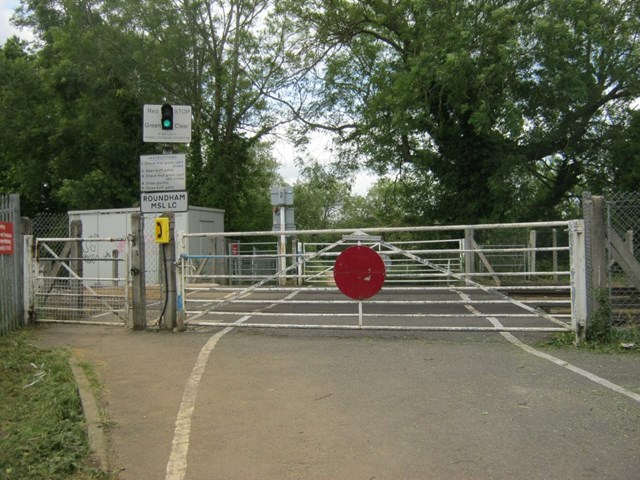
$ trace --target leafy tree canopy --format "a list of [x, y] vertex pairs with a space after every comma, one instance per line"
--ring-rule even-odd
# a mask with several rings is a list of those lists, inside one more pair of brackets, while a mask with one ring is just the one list
[[342, 133], [344, 161], [365, 157], [367, 164], [380, 172], [412, 170], [437, 189], [434, 199], [434, 218], [446, 222], [471, 222], [514, 219], [548, 219], [556, 215], [554, 208], [585, 181], [585, 169], [599, 158], [601, 139], [627, 125], [630, 103], [640, 95], [640, 3], [620, 0], [524, 0], [408, 0], [359, 2], [343, 0], [319, 0], [292, 7], [298, 16], [314, 26], [320, 44], [335, 44], [335, 53], [326, 59], [323, 91], [318, 101], [316, 124], [325, 121], [327, 129]]
[[[14, 37], [0, 49], [0, 191], [20, 192], [26, 212], [133, 206], [139, 199], [139, 154], [159, 152], [159, 146], [141, 142], [141, 110], [144, 103], [190, 104], [193, 112], [193, 141], [180, 149], [187, 154], [187, 186], [192, 204], [226, 209], [229, 230], [263, 229], [270, 222], [269, 186], [279, 182], [269, 146], [274, 130], [295, 120], [301, 134], [320, 128], [334, 133], [340, 146], [339, 169], [333, 173], [306, 162], [298, 197], [308, 196], [297, 210], [298, 224], [316, 228], [322, 225], [373, 221], [389, 225], [551, 219], [564, 214], [582, 190], [637, 189], [638, 114], [630, 107], [640, 96], [640, 2], [624, 0], [306, 0], [200, 0], [195, 2], [160, 0], [129, 1], [121, 0], [21, 0], [15, 21], [34, 30], [37, 40], [29, 46]], [[362, 165], [392, 180], [381, 180], [365, 200], [351, 195], [345, 178]], [[309, 196], [331, 194], [331, 202]]]

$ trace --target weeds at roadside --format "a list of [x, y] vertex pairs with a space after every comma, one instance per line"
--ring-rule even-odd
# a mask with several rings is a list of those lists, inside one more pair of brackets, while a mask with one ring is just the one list
[[40, 350], [30, 342], [31, 336], [28, 331], [20, 331], [0, 338], [0, 478], [11, 480], [113, 480], [115, 476], [100, 471], [92, 466], [84, 419], [76, 383], [69, 364], [69, 354], [64, 349]]
[[611, 328], [606, 336], [601, 336], [594, 339], [588, 339], [578, 346], [575, 346], [575, 334], [572, 332], [564, 332], [552, 335], [543, 340], [538, 343], [539, 347], [559, 348], [573, 347], [582, 350], [600, 353], [613, 353], [640, 354], [640, 326], [635, 326], [624, 328]]

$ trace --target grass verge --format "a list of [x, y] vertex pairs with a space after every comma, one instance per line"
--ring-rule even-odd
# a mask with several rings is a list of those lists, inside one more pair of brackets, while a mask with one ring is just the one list
[[85, 421], [77, 388], [69, 363], [69, 352], [60, 349], [42, 350], [32, 345], [30, 332], [25, 330], [0, 338], [0, 478], [10, 480], [114, 480], [116, 476], [98, 470], [92, 466], [89, 446], [85, 428]]
[[[635, 326], [624, 328], [610, 328], [606, 335], [600, 335], [589, 338], [584, 342], [575, 348], [581, 350], [604, 353], [617, 353], [640, 354], [640, 326], [634, 325]], [[575, 334], [571, 332], [562, 332], [564, 333], [554, 334], [538, 343], [540, 347], [563, 348], [570, 346], [574, 347]]]

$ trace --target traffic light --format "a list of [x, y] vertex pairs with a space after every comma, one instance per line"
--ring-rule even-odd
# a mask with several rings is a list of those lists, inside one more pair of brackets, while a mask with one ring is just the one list
[[162, 117], [161, 120], [161, 130], [173, 130], [174, 123], [173, 122], [173, 107], [168, 104], [164, 104], [161, 108], [161, 113]]

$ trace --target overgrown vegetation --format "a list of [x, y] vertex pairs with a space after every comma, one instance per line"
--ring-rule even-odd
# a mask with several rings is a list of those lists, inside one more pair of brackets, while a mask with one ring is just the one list
[[99, 471], [91, 465], [90, 452], [84, 424], [84, 419], [76, 384], [68, 360], [68, 353], [63, 350], [41, 350], [31, 344], [29, 331], [22, 331], [0, 338], [0, 478], [10, 480], [59, 480], [106, 480], [116, 478], [109, 474]]
[[[640, 325], [626, 328], [612, 328], [609, 335], [605, 338], [600, 338], [596, 340], [588, 338], [585, 342], [576, 347], [578, 349], [604, 353], [621, 353], [640, 354]], [[571, 332], [564, 332], [559, 334], [555, 334], [540, 342], [539, 346], [557, 348], [562, 348], [570, 346], [574, 346], [575, 335]]]
[[[640, 354], [640, 325], [634, 322], [630, 322], [623, 326], [614, 326], [611, 322], [611, 303], [606, 290], [602, 289], [597, 292], [599, 307], [589, 320], [588, 324], [586, 340], [577, 348], [605, 353], [626, 352]], [[572, 332], [565, 332], [550, 337], [542, 342], [542, 346], [565, 347], [574, 344], [575, 336]]]

